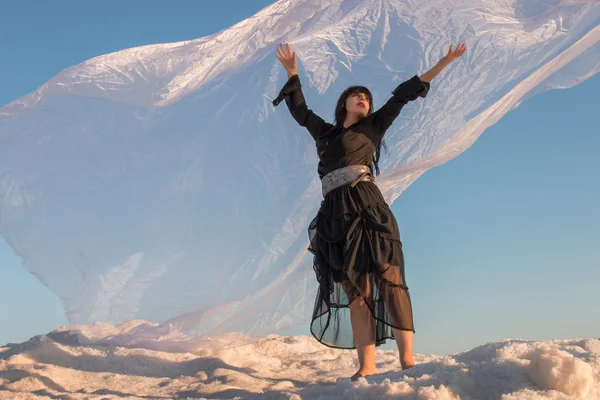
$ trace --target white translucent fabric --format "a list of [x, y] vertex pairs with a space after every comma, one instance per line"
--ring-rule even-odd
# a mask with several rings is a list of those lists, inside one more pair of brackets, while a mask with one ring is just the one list
[[378, 109], [399, 83], [432, 67], [447, 52], [449, 44], [467, 43], [467, 52], [432, 81], [428, 96], [408, 104], [385, 136], [391, 153], [383, 153], [378, 184], [390, 203], [426, 170], [448, 161], [468, 148], [484, 130], [521, 102], [539, 92], [577, 85], [600, 70], [600, 5], [597, 1], [521, 0], [293, 0], [281, 0], [244, 21], [214, 35], [186, 42], [139, 47], [97, 57], [59, 73], [35, 92], [0, 109], [0, 218], [2, 235], [23, 261], [23, 266], [60, 297], [70, 324], [119, 323], [133, 319], [154, 322], [129, 333], [151, 338], [175, 332], [198, 337], [237, 332], [257, 337], [309, 324], [317, 287], [308, 246], [307, 227], [321, 201], [320, 182], [316, 174], [317, 154], [310, 134], [294, 122], [284, 104], [274, 108], [271, 103], [288, 77], [274, 55], [280, 42], [290, 42], [298, 57], [303, 88], [309, 107], [331, 123], [334, 104], [342, 90], [353, 83], [370, 87]]

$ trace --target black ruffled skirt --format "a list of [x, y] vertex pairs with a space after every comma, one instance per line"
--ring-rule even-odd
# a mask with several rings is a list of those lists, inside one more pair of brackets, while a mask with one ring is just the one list
[[405, 279], [404, 260], [398, 225], [395, 218], [378, 187], [372, 182], [360, 182], [354, 187], [344, 185], [333, 190], [326, 195], [316, 216], [309, 225], [310, 250], [314, 255], [314, 269], [319, 284], [310, 328], [312, 335], [324, 345], [335, 348], [356, 349], [351, 323], [349, 304], [362, 295], [374, 319], [376, 346], [383, 344], [388, 339], [394, 339], [392, 327], [402, 330], [414, 331], [411, 301]]

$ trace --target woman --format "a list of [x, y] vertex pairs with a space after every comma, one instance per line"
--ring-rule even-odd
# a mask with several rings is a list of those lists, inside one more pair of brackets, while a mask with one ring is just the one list
[[414, 330], [411, 301], [405, 279], [402, 245], [396, 220], [375, 183], [374, 175], [379, 175], [379, 162], [383, 136], [401, 110], [408, 102], [427, 95], [432, 79], [450, 63], [464, 53], [466, 46], [461, 43], [454, 51], [451, 44], [448, 53], [431, 69], [419, 77], [417, 75], [402, 83], [392, 92], [393, 96], [378, 111], [373, 111], [373, 100], [369, 90], [361, 86], [351, 86], [341, 94], [336, 105], [334, 124], [327, 123], [307, 107], [298, 75], [295, 53], [288, 44], [278, 46], [277, 57], [287, 71], [288, 80], [273, 103], [276, 107], [284, 99], [294, 119], [302, 126], [306, 127], [314, 139], [319, 157], [318, 173], [322, 181], [324, 199], [318, 213], [309, 226], [310, 250], [314, 255], [314, 268], [319, 286], [311, 323], [311, 334], [324, 345], [336, 348], [357, 349], [360, 368], [350, 379], [355, 380], [375, 373], [375, 347], [384, 343], [387, 338], [396, 339], [402, 370], [414, 366], [413, 347]]

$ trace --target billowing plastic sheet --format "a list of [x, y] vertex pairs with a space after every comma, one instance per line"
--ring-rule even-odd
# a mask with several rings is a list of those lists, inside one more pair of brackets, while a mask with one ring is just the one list
[[298, 57], [303, 88], [309, 107], [331, 122], [334, 103], [343, 89], [354, 83], [371, 88], [377, 109], [401, 82], [432, 67], [447, 51], [449, 44], [467, 43], [467, 52], [432, 81], [429, 95], [407, 105], [385, 136], [391, 153], [383, 153], [378, 184], [390, 204], [420, 175], [464, 152], [486, 129], [527, 98], [544, 91], [575, 86], [600, 70], [600, 5], [597, 1], [521, 0], [281, 0], [243, 22], [210, 36], [185, 42], [139, 47], [101, 56], [65, 70], [31, 94], [0, 109], [0, 228], [3, 236], [23, 262], [23, 266], [60, 297], [70, 324], [120, 324], [130, 320], [150, 321], [144, 324], [131, 323], [125, 341], [179, 334], [199, 337], [240, 333], [257, 337], [309, 324], [317, 287], [308, 246], [307, 227], [321, 201], [315, 146], [308, 132], [294, 122], [286, 108], [270, 104], [288, 78], [274, 55], [277, 44], [290, 41]]

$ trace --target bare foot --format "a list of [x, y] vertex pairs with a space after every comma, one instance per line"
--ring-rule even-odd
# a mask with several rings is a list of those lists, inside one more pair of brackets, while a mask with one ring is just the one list
[[361, 369], [355, 373], [350, 379], [352, 380], [350, 381], [355, 381], [359, 379], [360, 377], [364, 377], [375, 374], [376, 373], [376, 369]]
[[401, 359], [400, 361], [402, 370], [405, 370], [410, 368], [414, 366], [415, 365], [414, 356], [412, 355], [408, 356], [406, 356]]

